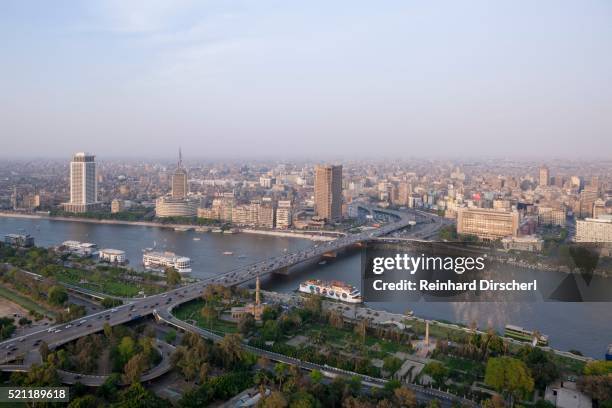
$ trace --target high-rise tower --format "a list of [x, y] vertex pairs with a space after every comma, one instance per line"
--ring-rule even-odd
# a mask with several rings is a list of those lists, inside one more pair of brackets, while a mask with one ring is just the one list
[[185, 198], [188, 193], [188, 187], [187, 172], [182, 163], [182, 155], [180, 147], [179, 150], [179, 158], [176, 170], [173, 174], [172, 179], [172, 198]]
[[335, 221], [341, 218], [342, 192], [342, 165], [320, 165], [315, 168], [315, 201], [314, 203], [316, 216], [327, 221]]
[[541, 166], [539, 170], [539, 185], [542, 186], [548, 186], [550, 182], [550, 176], [548, 167], [544, 166]]
[[70, 165], [70, 201], [64, 205], [64, 209], [69, 212], [85, 212], [89, 211], [98, 205], [97, 196], [97, 179], [95, 157], [93, 154], [79, 152], [74, 155]]

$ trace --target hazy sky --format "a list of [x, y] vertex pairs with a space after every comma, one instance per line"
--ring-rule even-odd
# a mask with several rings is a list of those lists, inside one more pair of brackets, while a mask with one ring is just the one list
[[356, 1], [176, 0], [50, 1], [4, 0], [0, 2], [0, 156], [69, 156], [75, 151], [88, 150], [100, 156], [173, 156], [180, 144], [188, 157], [380, 156], [482, 155], [610, 157], [612, 150], [612, 1], [579, 1]]

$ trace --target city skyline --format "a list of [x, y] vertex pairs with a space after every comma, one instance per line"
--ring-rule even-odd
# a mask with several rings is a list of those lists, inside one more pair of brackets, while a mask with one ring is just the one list
[[156, 3], [94, 2], [78, 5], [62, 3], [30, 5], [5, 1], [0, 7], [4, 69], [0, 84], [4, 88], [0, 132], [5, 142], [0, 157], [64, 157], [76, 147], [108, 157], [162, 157], [178, 145], [190, 146], [190, 157], [387, 157], [407, 156], [448, 157], [486, 156], [503, 157], [601, 157], [612, 148], [610, 110], [612, 103], [612, 57], [609, 52], [612, 27], [608, 24], [612, 9], [608, 2], [581, 2], [497, 3], [473, 2], [467, 5], [390, 2], [383, 6], [357, 2], [326, 4], [239, 3]]

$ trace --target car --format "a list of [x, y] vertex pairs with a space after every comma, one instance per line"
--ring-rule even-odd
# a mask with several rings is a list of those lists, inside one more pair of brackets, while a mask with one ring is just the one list
[[75, 380], [78, 380], [82, 378], [82, 376], [80, 375], [75, 375]]
[[92, 326], [92, 324], [89, 324], [85, 327], [91, 328]]
[[19, 342], [24, 342], [25, 340], [25, 338], [23, 337], [19, 339]]
[[69, 324], [65, 326], [65, 329], [68, 329], [72, 327], [72, 326], [73, 325]]
[[114, 308], [112, 309], [111, 310], [112, 314], [113, 313], [117, 312], [117, 310], [118, 309]]
[[62, 332], [61, 331], [61, 329], [57, 329], [53, 332], [56, 333]]
[[82, 324], [86, 322], [86, 320], [84, 319], [80, 321], [79, 324]]

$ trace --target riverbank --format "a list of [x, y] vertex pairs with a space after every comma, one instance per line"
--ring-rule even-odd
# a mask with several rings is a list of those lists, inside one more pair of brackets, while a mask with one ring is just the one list
[[[342, 314], [343, 318], [351, 322], [357, 322], [361, 320], [367, 320], [380, 325], [402, 323], [413, 327], [416, 332], [424, 335], [426, 322], [430, 322], [430, 334], [439, 338], [451, 338], [453, 332], [462, 336], [478, 333], [483, 336], [487, 334], [487, 330], [474, 329], [455, 323], [431, 319], [427, 319], [410, 314], [402, 314], [390, 312], [379, 308], [375, 309], [364, 304], [348, 304], [331, 300], [323, 299], [322, 306], [325, 311], [332, 310]], [[302, 305], [304, 296], [298, 293], [282, 293], [267, 291], [261, 291], [264, 299], [281, 304], [295, 306]], [[537, 346], [546, 351], [550, 351], [562, 359], [569, 359], [570, 363], [565, 365], [575, 366], [574, 362], [579, 362], [578, 366], [594, 359], [590, 357], [578, 355], [548, 346]], [[528, 344], [507, 337], [503, 337], [505, 341], [515, 347], [519, 347]]]
[[[203, 227], [195, 224], [169, 224], [152, 221], [132, 221], [114, 220], [96, 219], [80, 217], [74, 217], [54, 216], [41, 214], [21, 213], [0, 211], [0, 217], [11, 218], [38, 219], [96, 224], [115, 225], [125, 225], [151, 227], [171, 229], [181, 229], [190, 228], [196, 230]], [[251, 234], [293, 238], [307, 239], [313, 241], [327, 241], [335, 239], [335, 237], [326, 236], [317, 231], [300, 232], [294, 231], [280, 231], [252, 229], [239, 229], [239, 232]]]

